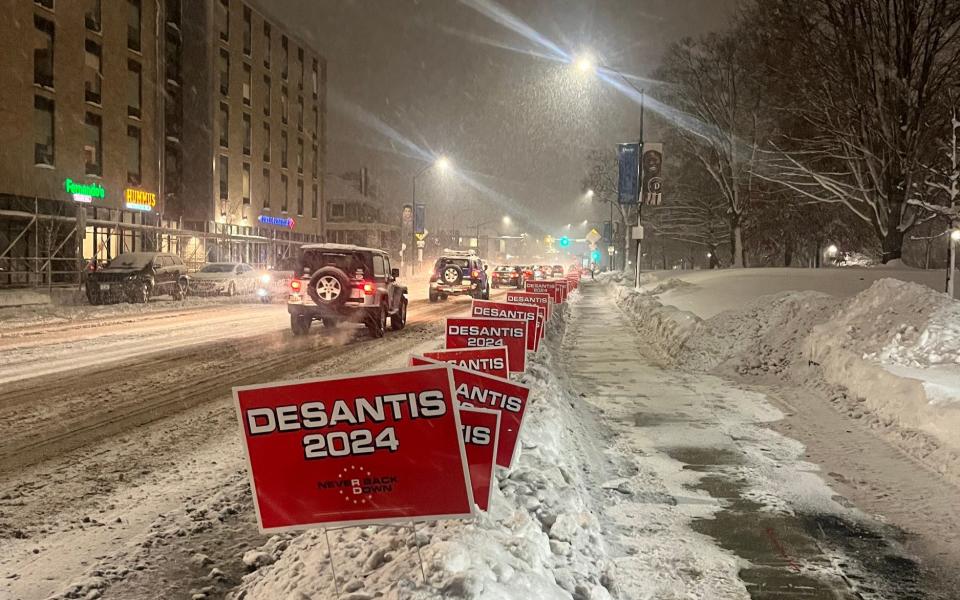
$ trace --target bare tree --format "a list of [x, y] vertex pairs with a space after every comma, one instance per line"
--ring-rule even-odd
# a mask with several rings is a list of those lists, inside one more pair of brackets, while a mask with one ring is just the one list
[[660, 95], [675, 112], [668, 113], [676, 137], [709, 175], [726, 203], [733, 267], [745, 266], [743, 220], [754, 193], [753, 165], [757, 158], [757, 151], [760, 140], [761, 109], [760, 96], [752, 90], [752, 73], [736, 32], [724, 34], [711, 34], [697, 40], [687, 39], [675, 44], [668, 51], [657, 77], [668, 84]]
[[790, 40], [789, 49], [766, 62], [775, 79], [790, 86], [792, 101], [783, 107], [804, 123], [804, 135], [785, 134], [773, 144], [771, 159], [756, 175], [778, 183], [813, 202], [842, 204], [856, 217], [870, 224], [881, 244], [883, 263], [900, 258], [905, 233], [917, 223], [922, 211], [909, 201], [922, 178], [923, 166], [934, 138], [938, 95], [957, 78], [960, 67], [960, 1], [943, 0], [767, 0], [756, 12], [754, 24], [768, 40]]

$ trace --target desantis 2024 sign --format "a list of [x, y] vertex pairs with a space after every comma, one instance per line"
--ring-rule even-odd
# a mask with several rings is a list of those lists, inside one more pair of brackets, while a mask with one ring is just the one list
[[527, 322], [520, 320], [492, 318], [449, 318], [446, 320], [445, 337], [446, 349], [477, 348], [504, 346], [508, 349], [508, 368], [510, 372], [522, 373], [525, 369], [525, 359], [527, 343]]
[[340, 378], [330, 378], [234, 388], [234, 393], [246, 448], [260, 531], [276, 531], [314, 526], [354, 525], [469, 516], [474, 508], [450, 365], [445, 364]]

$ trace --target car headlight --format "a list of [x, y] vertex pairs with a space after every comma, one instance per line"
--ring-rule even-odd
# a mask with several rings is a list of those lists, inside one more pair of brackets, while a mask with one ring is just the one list
[[271, 279], [271, 275], [267, 274], [262, 274], [259, 279], [262, 284], [266, 284], [270, 283]]

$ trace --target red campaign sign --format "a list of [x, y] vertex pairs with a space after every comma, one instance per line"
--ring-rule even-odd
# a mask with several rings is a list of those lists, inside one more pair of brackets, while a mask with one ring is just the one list
[[471, 305], [471, 316], [482, 318], [518, 319], [526, 321], [527, 327], [526, 350], [536, 351], [539, 346], [538, 313], [536, 306], [474, 299]]
[[262, 533], [318, 526], [364, 525], [423, 519], [458, 518], [472, 515], [473, 501], [455, 396], [451, 365], [435, 365], [353, 376], [296, 381], [233, 388], [244, 439], [259, 526]]
[[460, 405], [459, 409], [461, 424], [474, 500], [480, 510], [486, 512], [489, 506], [498, 444], [498, 434], [500, 427], [500, 412], [493, 410]]
[[446, 319], [445, 334], [445, 344], [447, 349], [478, 348], [506, 346], [508, 350], [508, 370], [512, 373], [521, 373], [525, 371], [526, 340], [527, 322], [519, 320], [488, 318], [450, 318]]
[[557, 281], [528, 281], [525, 285], [525, 291], [528, 292], [541, 294], [548, 293], [554, 303], [561, 303], [563, 300], [563, 296], [562, 291]]
[[571, 275], [566, 276], [566, 280], [568, 281], [569, 285], [571, 291], [577, 289], [579, 284], [580, 279], [578, 275]]
[[512, 465], [519, 448], [519, 440], [530, 390], [529, 387], [512, 381], [461, 368], [452, 368], [457, 398], [461, 405], [495, 410], [501, 413], [498, 438], [497, 457], [496, 464], [507, 469]]
[[569, 282], [564, 279], [562, 280], [557, 280], [557, 284], [561, 291], [561, 302], [566, 302], [570, 289]]
[[506, 301], [512, 303], [536, 305], [544, 308], [546, 312], [546, 319], [550, 319], [551, 309], [552, 293], [535, 293], [527, 291], [522, 292], [516, 291], [508, 291], [506, 297]]
[[[445, 362], [475, 371], [505, 378], [509, 376], [508, 365], [508, 351], [506, 347], [501, 347], [448, 350], [442, 350], [422, 353], [424, 357], [432, 359], [436, 361]], [[428, 362], [415, 362], [417, 358], [411, 357], [411, 367]]]

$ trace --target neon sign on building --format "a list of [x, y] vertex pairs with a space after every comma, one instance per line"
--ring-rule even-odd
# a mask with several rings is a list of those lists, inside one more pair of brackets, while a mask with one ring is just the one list
[[133, 210], [146, 211], [152, 211], [156, 205], [156, 194], [142, 190], [131, 188], [125, 189], [125, 197], [126, 207]]
[[70, 194], [75, 202], [86, 203], [90, 203], [95, 199], [105, 199], [105, 190], [99, 183], [84, 184], [78, 183], [67, 177], [64, 182], [64, 188], [67, 193]]

